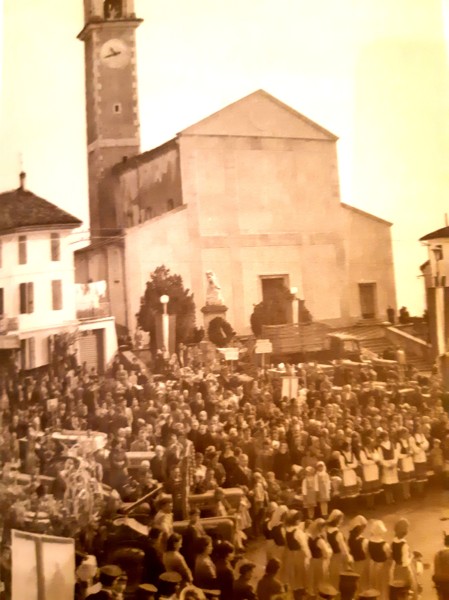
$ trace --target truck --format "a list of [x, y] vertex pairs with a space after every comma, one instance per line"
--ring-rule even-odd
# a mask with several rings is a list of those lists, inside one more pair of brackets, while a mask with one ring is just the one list
[[336, 332], [326, 325], [321, 323], [305, 324], [264, 325], [262, 329], [262, 338], [270, 340], [272, 347], [272, 355], [275, 360], [291, 362], [301, 362], [306, 361], [329, 362], [333, 360], [347, 360], [360, 363], [361, 357], [361, 348], [359, 339], [352, 335]]

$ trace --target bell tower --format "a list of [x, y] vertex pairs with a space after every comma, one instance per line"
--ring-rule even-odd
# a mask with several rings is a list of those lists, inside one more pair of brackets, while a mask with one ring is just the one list
[[84, 0], [84, 26], [78, 37], [85, 45], [85, 67], [88, 167], [89, 189], [89, 208], [91, 236], [98, 235], [101, 229], [100, 194], [100, 183], [112, 166], [122, 161], [124, 157], [130, 157], [140, 152], [140, 141], [137, 88], [135, 30], [143, 20], [136, 18], [134, 11], [134, 0]]

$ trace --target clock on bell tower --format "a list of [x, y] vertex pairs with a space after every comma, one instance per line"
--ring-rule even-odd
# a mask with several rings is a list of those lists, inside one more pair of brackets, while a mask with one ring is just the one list
[[78, 37], [85, 45], [85, 71], [89, 192], [89, 208], [91, 237], [100, 234], [102, 220], [100, 208], [100, 183], [111, 167], [122, 161], [124, 156], [130, 157], [140, 153], [140, 141], [137, 88], [135, 30], [143, 20], [136, 18], [134, 11], [134, 0], [84, 0], [84, 26]]

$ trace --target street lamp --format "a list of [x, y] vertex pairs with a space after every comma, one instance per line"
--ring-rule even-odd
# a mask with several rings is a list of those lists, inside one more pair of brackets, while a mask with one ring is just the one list
[[165, 353], [169, 353], [169, 317], [167, 307], [169, 300], [169, 295], [163, 295], [160, 297], [160, 301], [163, 306], [162, 323], [162, 329], [163, 345], [165, 349]]

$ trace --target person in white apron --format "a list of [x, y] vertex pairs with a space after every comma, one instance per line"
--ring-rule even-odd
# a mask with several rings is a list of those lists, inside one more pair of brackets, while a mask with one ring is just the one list
[[361, 494], [366, 497], [367, 508], [374, 508], [375, 496], [382, 488], [379, 465], [380, 461], [380, 456], [378, 451], [375, 447], [374, 441], [372, 437], [367, 437], [359, 455], [359, 459], [362, 467], [362, 487]]
[[352, 519], [348, 527], [349, 532], [348, 541], [348, 547], [353, 560], [352, 568], [360, 577], [358, 583], [358, 590], [366, 590], [368, 587], [368, 577], [369, 573], [368, 568], [368, 540], [363, 535], [368, 522], [364, 516], [358, 515]]
[[355, 455], [349, 442], [345, 442], [340, 451], [340, 467], [342, 474], [342, 482], [341, 497], [349, 497], [357, 495], [360, 488], [359, 482], [355, 468], [356, 469], [359, 463]]
[[328, 514], [328, 505], [330, 501], [331, 497], [331, 481], [325, 463], [321, 461], [319, 461], [316, 466], [317, 498], [320, 510], [320, 516], [323, 518], [327, 518]]
[[281, 569], [280, 576], [283, 583], [287, 584], [292, 592], [295, 599], [301, 599], [305, 593], [306, 587], [306, 575], [310, 565], [311, 554], [308, 542], [308, 538], [304, 530], [304, 523], [301, 523], [301, 512], [297, 511], [290, 511], [287, 516], [286, 520], [285, 533], [286, 544]]
[[392, 504], [395, 502], [394, 497], [394, 490], [399, 481], [398, 476], [398, 452], [396, 447], [389, 438], [389, 434], [385, 431], [382, 431], [380, 435], [380, 443], [378, 447], [381, 469], [381, 480], [385, 493], [386, 504]]
[[323, 518], [317, 518], [311, 525], [308, 532], [308, 540], [309, 548], [311, 553], [310, 566], [307, 573], [307, 593], [313, 598], [317, 597], [319, 587], [322, 583], [326, 582], [329, 564], [332, 553], [331, 549], [325, 538], [324, 532], [326, 523]]
[[415, 470], [413, 458], [413, 451], [410, 442], [410, 438], [409, 431], [403, 426], [398, 432], [398, 441], [396, 447], [399, 458], [398, 467], [399, 465], [398, 473], [398, 477], [401, 484], [403, 499], [407, 500], [411, 497], [410, 490], [411, 482], [415, 479]]
[[267, 524], [267, 528], [270, 538], [267, 544], [266, 553], [267, 551], [267, 559], [276, 558], [281, 560], [285, 549], [285, 531], [284, 522], [289, 508], [285, 505], [280, 505], [275, 508], [272, 514], [271, 518]]
[[302, 483], [302, 500], [304, 509], [306, 509], [308, 517], [313, 520], [315, 511], [317, 505], [318, 497], [318, 483], [315, 470], [312, 466], [308, 466], [305, 470], [305, 477]]
[[329, 583], [339, 589], [340, 573], [352, 565], [353, 561], [343, 534], [341, 530], [344, 520], [344, 515], [341, 510], [333, 509], [327, 521], [326, 534], [327, 541], [332, 551], [332, 553], [329, 564]]
[[414, 432], [409, 441], [412, 449], [414, 465], [415, 469], [416, 487], [418, 495], [422, 495], [424, 491], [424, 487], [427, 481], [428, 460], [427, 453], [429, 449], [429, 443], [422, 430], [422, 426], [420, 422], [416, 423]]
[[372, 523], [370, 530], [367, 551], [369, 563], [368, 587], [379, 591], [379, 600], [388, 600], [389, 596], [389, 577], [391, 550], [390, 546], [385, 540], [385, 536], [387, 529], [382, 521], [377, 520]]

